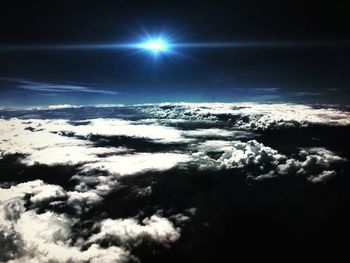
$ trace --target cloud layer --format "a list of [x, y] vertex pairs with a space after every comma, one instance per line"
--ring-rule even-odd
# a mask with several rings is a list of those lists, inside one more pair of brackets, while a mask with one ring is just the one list
[[159, 118], [197, 120], [218, 121], [223, 120], [227, 121], [227, 125], [237, 128], [252, 130], [261, 129], [266, 129], [282, 127], [295, 127], [306, 126], [312, 124], [341, 125], [350, 125], [349, 112], [329, 107], [315, 107], [298, 104], [274, 104], [252, 103], [201, 103], [197, 104], [193, 103], [177, 103], [173, 104], [169, 103], [164, 104], [149, 105], [141, 107], [141, 111], [151, 114]]
[[[288, 104], [161, 104], [132, 106], [132, 112], [140, 112], [139, 118], [122, 118], [129, 115], [101, 118], [83, 118], [79, 119], [63, 118], [69, 110], [83, 110], [85, 107], [71, 108], [62, 107], [52, 108], [47, 114], [53, 114], [54, 118], [43, 118], [41, 114], [46, 110], [31, 110], [23, 115], [19, 112], [2, 112], [8, 117], [0, 118], [0, 152], [2, 172], [12, 172], [6, 158], [13, 156], [14, 163], [20, 174], [32, 169], [31, 176], [17, 181], [16, 176], [0, 183], [0, 261], [19, 262], [126, 262], [137, 259], [134, 253], [138, 247], [148, 245], [158, 247], [169, 247], [181, 239], [183, 227], [190, 223], [197, 211], [195, 207], [178, 206], [168, 209], [161, 206], [150, 206], [153, 196], [157, 194], [153, 187], [158, 183], [154, 174], [161, 174], [161, 180], [170, 180], [174, 170], [177, 174], [196, 173], [212, 173], [218, 176], [220, 171], [239, 172], [245, 175], [248, 181], [258, 184], [271, 178], [296, 177], [303, 179], [307, 184], [323, 185], [337, 177], [349, 158], [335, 149], [330, 149], [320, 140], [311, 138], [309, 144], [289, 145], [288, 138], [279, 150], [268, 144], [267, 135], [271, 131], [279, 133], [285, 130], [307, 129], [316, 125], [324, 127], [348, 127], [350, 123], [350, 113], [340, 109]], [[71, 170], [73, 175], [59, 174], [63, 178], [50, 178], [52, 170], [59, 166]], [[120, 204], [126, 202], [122, 209], [133, 211], [121, 217], [118, 208], [107, 202], [112, 196]], [[44, 166], [46, 174], [41, 178], [35, 176]], [[132, 184], [137, 176], [144, 176], [139, 185]], [[138, 201], [142, 209], [138, 211], [131, 209]], [[122, 199], [119, 195], [124, 191], [128, 192]], [[111, 206], [109, 213], [102, 211]], [[55, 179], [59, 184], [51, 183]]]

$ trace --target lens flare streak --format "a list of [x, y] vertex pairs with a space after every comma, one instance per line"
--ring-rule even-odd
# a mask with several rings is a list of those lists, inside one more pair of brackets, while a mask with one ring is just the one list
[[160, 53], [174, 49], [215, 48], [217, 49], [222, 48], [307, 48], [327, 46], [346, 46], [350, 45], [350, 41], [303, 41], [305, 42], [297, 41], [267, 41], [245, 42], [205, 42], [173, 43], [169, 43], [162, 39], [150, 39], [141, 43], [113, 43], [91, 44], [74, 44], [52, 45], [0, 45], [0, 52], [15, 51], [38, 51], [63, 50], [61, 51], [70, 50], [120, 50], [142, 50], [149, 51], [153, 53]]

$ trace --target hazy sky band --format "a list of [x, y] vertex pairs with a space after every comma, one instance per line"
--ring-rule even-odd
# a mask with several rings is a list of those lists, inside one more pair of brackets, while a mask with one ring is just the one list
[[[182, 43], [168, 43], [167, 46], [170, 49], [174, 49], [179, 48], [183, 49], [204, 48], [275, 48], [304, 48], [311, 47], [334, 46], [346, 46], [350, 45], [350, 41], [272, 41], [260, 42], [204, 42]], [[34, 51], [57, 50], [105, 50], [128, 49], [142, 49], [144, 44], [142, 43], [117, 43], [113, 44], [80, 44], [46, 45], [0, 45], [0, 51], [4, 52], [9, 51]]]

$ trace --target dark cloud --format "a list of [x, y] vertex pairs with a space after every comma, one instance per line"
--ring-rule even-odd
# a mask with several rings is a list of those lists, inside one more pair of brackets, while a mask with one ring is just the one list
[[23, 256], [25, 252], [23, 248], [23, 241], [21, 238], [20, 234], [18, 233], [13, 229], [8, 229], [4, 227], [0, 227], [0, 260], [4, 262]]

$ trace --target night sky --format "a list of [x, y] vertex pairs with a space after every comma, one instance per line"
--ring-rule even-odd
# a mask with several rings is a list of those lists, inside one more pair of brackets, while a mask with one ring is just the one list
[[[32, 1], [11, 1], [1, 6], [0, 25], [0, 104], [4, 106], [16, 105], [121, 103], [125, 104], [174, 101], [199, 102], [225, 102], [248, 101], [271, 102], [294, 102], [344, 104], [348, 103], [350, 72], [350, 54], [349, 4], [345, 1], [178, 1]], [[46, 45], [136, 43], [144, 39], [146, 30], [151, 36], [163, 35], [171, 38], [171, 43], [214, 42], [254, 42], [258, 44], [253, 47], [221, 48], [178, 48], [174, 54], [166, 54], [156, 59], [145, 52], [126, 50], [11, 50], [3, 47]], [[291, 41], [296, 44], [289, 46], [259, 46], [259, 43]]]

